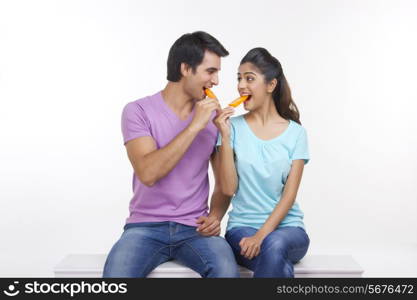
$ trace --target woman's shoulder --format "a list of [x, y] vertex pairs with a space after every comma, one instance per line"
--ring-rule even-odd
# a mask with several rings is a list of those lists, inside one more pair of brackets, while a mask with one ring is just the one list
[[305, 127], [295, 121], [291, 120], [290, 121], [291, 125], [294, 130], [298, 132], [301, 132], [306, 131]]
[[242, 115], [234, 116], [230, 118], [231, 122], [236, 123], [240, 123], [245, 122], [245, 117], [243, 117], [247, 114], [240, 114]]
[[244, 122], [244, 115], [237, 115], [239, 116], [234, 116], [230, 118], [230, 121], [233, 126], [237, 126], [243, 123], [241, 122]]
[[298, 140], [300, 137], [305, 136], [306, 136], [307, 132], [305, 127], [302, 125], [296, 122], [297, 121], [290, 120], [290, 125], [291, 127], [290, 134], [286, 135], [292, 140]]

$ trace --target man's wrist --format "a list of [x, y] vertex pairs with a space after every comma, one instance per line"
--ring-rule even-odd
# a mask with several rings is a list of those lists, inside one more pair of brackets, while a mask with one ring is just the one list
[[210, 212], [208, 216], [208, 217], [212, 217], [216, 219], [220, 222], [222, 218], [223, 217], [218, 214], [219, 213], [212, 212]]
[[192, 124], [190, 124], [189, 126], [188, 124], [187, 130], [192, 133], [194, 134], [198, 134], [201, 130], [202, 129], [197, 126]]

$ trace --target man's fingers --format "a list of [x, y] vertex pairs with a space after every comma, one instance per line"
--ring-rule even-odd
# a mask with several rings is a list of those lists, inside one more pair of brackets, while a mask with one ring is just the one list
[[216, 110], [221, 109], [220, 104], [216, 103], [207, 103], [209, 104], [205, 104], [206, 108], [210, 110], [211, 111], [212, 111]]
[[204, 222], [204, 221], [208, 218], [204, 216], [200, 216], [197, 220], [196, 223], [199, 224]]
[[205, 236], [216, 236], [220, 235], [221, 230], [219, 229], [221, 228], [215, 228], [214, 230], [207, 232], [201, 232], [199, 233]]
[[221, 224], [213, 224], [211, 225], [204, 230], [204, 232], [210, 234], [214, 234], [218, 229], [219, 231], [220, 225]]
[[208, 220], [206, 220], [198, 227], [198, 231], [204, 231], [211, 223], [210, 224]]
[[196, 231], [200, 231], [202, 226], [204, 226], [205, 222], [207, 218], [208, 217], [202, 216], [198, 218], [196, 222], [196, 224], [201, 224], [197, 226]]
[[220, 225], [220, 222], [218, 220], [214, 219], [207, 219], [207, 222], [205, 222], [204, 227], [204, 231], [209, 232], [207, 231], [211, 231], [215, 228]]
[[212, 103], [220, 105], [219, 101], [217, 99], [207, 98], [202, 100], [199, 102], [203, 105], [212, 104]]
[[207, 226], [202, 230], [200, 231], [206, 232], [210, 232], [216, 229], [220, 224], [219, 222], [215, 221], [214, 222], [210, 224]]

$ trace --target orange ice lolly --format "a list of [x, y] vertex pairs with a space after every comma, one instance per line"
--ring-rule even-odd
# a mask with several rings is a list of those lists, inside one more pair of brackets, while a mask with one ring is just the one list
[[236, 99], [230, 103], [229, 102], [229, 106], [236, 107], [245, 101], [250, 97], [248, 96], [244, 96], [240, 97]]
[[209, 89], [207, 88], [205, 89], [204, 90], [205, 94], [210, 98], [215, 99], [217, 99], [216, 95]]

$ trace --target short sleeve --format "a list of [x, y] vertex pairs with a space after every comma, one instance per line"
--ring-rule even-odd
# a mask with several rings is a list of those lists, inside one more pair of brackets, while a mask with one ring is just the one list
[[[235, 131], [232, 121], [231, 124], [230, 131], [231, 129], [230, 136], [230, 143], [233, 150], [234, 147], [234, 141]], [[222, 137], [220, 133], [220, 130], [218, 136], [217, 140], [216, 147], [221, 146], [222, 142]]]
[[141, 106], [134, 102], [129, 102], [124, 108], [122, 113], [121, 124], [122, 131], [124, 143], [125, 145], [129, 141], [136, 138], [146, 136], [152, 136], [150, 128], [151, 128], [149, 120], [147, 117], [145, 112]]
[[306, 165], [308, 163], [310, 158], [309, 153], [307, 135], [306, 131], [303, 127], [297, 139], [293, 153], [291, 157], [291, 160], [295, 160], [302, 159], [304, 160]]

